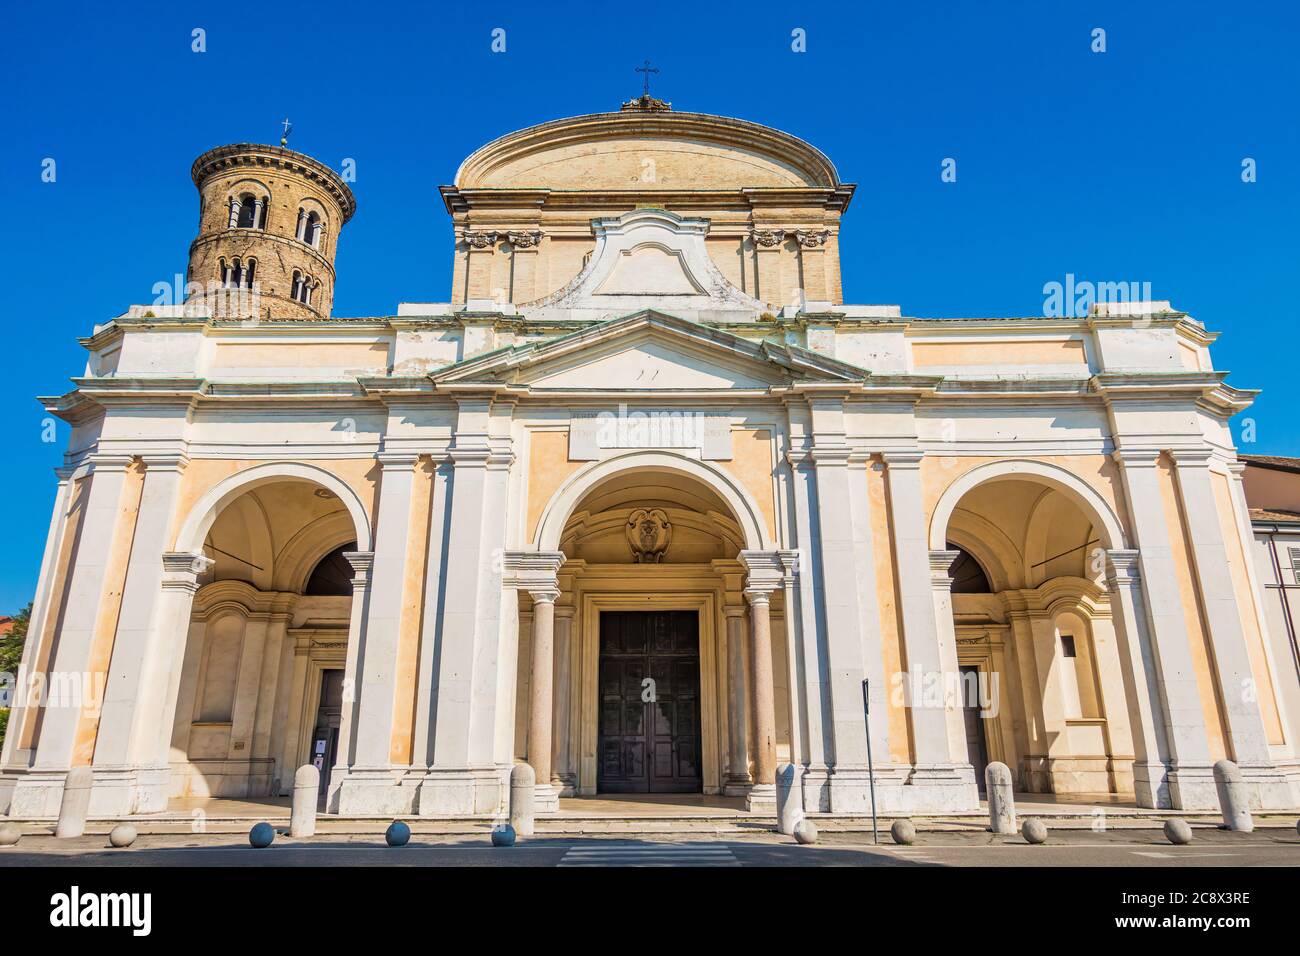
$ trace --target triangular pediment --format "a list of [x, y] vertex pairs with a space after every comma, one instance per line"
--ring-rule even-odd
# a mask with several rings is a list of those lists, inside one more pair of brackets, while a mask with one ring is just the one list
[[764, 390], [802, 382], [853, 383], [864, 381], [865, 371], [798, 347], [755, 340], [653, 310], [645, 310], [544, 342], [491, 353], [447, 368], [433, 375], [435, 382], [465, 384], [492, 383], [522, 386], [534, 392], [691, 391]]

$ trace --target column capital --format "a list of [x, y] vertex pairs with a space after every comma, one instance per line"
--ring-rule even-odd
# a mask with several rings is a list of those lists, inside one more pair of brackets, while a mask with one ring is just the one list
[[879, 457], [887, 466], [889, 471], [900, 470], [918, 470], [926, 454], [920, 449], [894, 449], [892, 450], [882, 450]]
[[1108, 584], [1113, 587], [1121, 587], [1136, 588], [1140, 581], [1140, 552], [1136, 550], [1120, 549], [1106, 551], [1106, 579]]
[[161, 584], [163, 588], [196, 591], [198, 587], [198, 578], [214, 564], [214, 560], [199, 552], [165, 552], [162, 556], [163, 573]]
[[576, 616], [577, 608], [572, 605], [556, 605], [555, 610], [555, 615], [557, 620], [571, 620]]
[[553, 605], [559, 597], [561, 593], [558, 587], [542, 587], [530, 587], [526, 588], [535, 605], [540, 604], [548, 604]]
[[779, 551], [741, 550], [738, 557], [747, 572], [745, 588], [746, 595], [759, 592], [766, 594], [782, 586], [786, 577], [785, 566]]
[[952, 579], [950, 575], [951, 568], [961, 553], [954, 550], [933, 550], [928, 552], [932, 586], [936, 589], [950, 589], [952, 585]]
[[766, 608], [770, 607], [771, 591], [769, 590], [747, 588], [743, 593], [751, 606]]
[[541, 229], [534, 230], [508, 231], [506, 236], [515, 252], [522, 251], [535, 252], [546, 234]]
[[1214, 452], [1210, 449], [1198, 448], [1194, 449], [1186, 448], [1182, 449], [1170, 449], [1170, 456], [1178, 467], [1207, 467], [1214, 456]]
[[[557, 572], [567, 559], [562, 551], [514, 551], [502, 552], [502, 565], [503, 583], [505, 587], [529, 591], [537, 601], [538, 595], [553, 592], [557, 598], [559, 593]], [[556, 598], [550, 597], [551, 603]]]
[[1137, 468], [1156, 467], [1160, 454], [1160, 449], [1142, 448], [1120, 448], [1112, 452], [1112, 459], [1126, 468]]
[[419, 457], [419, 453], [404, 451], [386, 451], [375, 454], [375, 458], [384, 471], [414, 471]]
[[478, 250], [491, 250], [498, 238], [498, 233], [494, 231], [486, 231], [465, 229], [462, 233], [462, 238], [471, 249]]
[[743, 618], [746, 608], [742, 605], [730, 605], [723, 608], [724, 616], [729, 619]]
[[351, 551], [343, 552], [343, 556], [353, 568], [354, 574], [352, 581], [354, 592], [363, 591], [368, 587], [370, 571], [373, 565], [374, 557], [374, 551]]

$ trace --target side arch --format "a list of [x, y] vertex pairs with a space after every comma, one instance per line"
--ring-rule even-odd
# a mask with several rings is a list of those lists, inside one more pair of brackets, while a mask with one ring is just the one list
[[558, 550], [565, 525], [577, 505], [589, 491], [613, 476], [629, 471], [672, 472], [692, 478], [706, 485], [727, 503], [743, 535], [745, 548], [755, 550], [773, 550], [776, 546], [765, 524], [758, 506], [751, 496], [729, 476], [710, 464], [666, 451], [634, 451], [597, 462], [577, 472], [557, 490], [543, 510], [534, 540], [534, 546], [541, 551]]
[[930, 522], [929, 546], [931, 550], [944, 550], [951, 516], [964, 495], [979, 485], [1000, 478], [1017, 478], [1035, 480], [1053, 487], [1074, 501], [1092, 520], [1102, 538], [1102, 546], [1108, 549], [1124, 549], [1128, 546], [1121, 522], [1110, 506], [1095, 489], [1069, 471], [1055, 464], [1031, 460], [1005, 460], [977, 466], [952, 482], [939, 498]]
[[372, 551], [372, 536], [369, 518], [362, 501], [350, 485], [319, 466], [297, 462], [270, 462], [254, 466], [223, 479], [201, 497], [191, 509], [177, 535], [174, 551], [198, 552], [213, 524], [224, 508], [241, 495], [259, 486], [285, 480], [302, 480], [316, 484], [334, 493], [347, 510], [355, 528], [358, 551]]

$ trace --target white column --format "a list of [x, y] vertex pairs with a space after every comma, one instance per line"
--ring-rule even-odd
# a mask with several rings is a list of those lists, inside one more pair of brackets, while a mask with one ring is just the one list
[[170, 725], [166, 737], [159, 733], [171, 671], [182, 660], [197, 577], [211, 562], [193, 553], [176, 560], [165, 554], [186, 459], [182, 456], [146, 456], [144, 482], [117, 623], [94, 756], [95, 768], [115, 772], [93, 801], [96, 812], [146, 812], [165, 809], [171, 775], [162, 745], [170, 736]]
[[446, 536], [438, 665], [432, 697], [433, 719], [432, 762], [420, 791], [419, 813], [425, 815], [495, 812], [500, 807], [510, 768], [509, 755], [498, 760], [498, 719], [513, 723], [514, 715], [499, 714], [501, 670], [503, 601], [502, 570], [507, 504], [507, 479], [513, 456], [508, 436], [492, 433], [493, 402], [485, 398], [461, 398], [454, 444], [448, 452], [452, 465], [450, 523]]
[[743, 795], [748, 793], [752, 781], [748, 767], [747, 739], [748, 709], [746, 705], [747, 690], [745, 656], [745, 608], [741, 606], [725, 607], [728, 671], [728, 772], [724, 791], [729, 795]]
[[[1238, 595], [1229, 568], [1228, 550], [1223, 535], [1219, 505], [1212, 486], [1209, 451], [1180, 451], [1173, 453], [1201, 597], [1201, 603], [1213, 650], [1211, 665], [1216, 668], [1231, 755], [1264, 807], [1288, 807], [1290, 802], [1287, 782], [1273, 764], [1258, 697], [1271, 689], [1256, 687], [1239, 600], [1252, 600], [1252, 595]], [[1228, 515], [1232, 527], [1236, 527], [1235, 515]], [[1251, 560], [1243, 547], [1243, 559]]]
[[414, 761], [428, 767], [433, 761], [433, 736], [437, 681], [435, 665], [441, 642], [446, 567], [443, 546], [448, 518], [448, 503], [450, 498], [452, 466], [444, 460], [437, 463], [432, 478], [428, 548], [426, 555], [424, 601], [422, 617], [413, 748]]
[[1120, 465], [1138, 557], [1153, 664], [1164, 719], [1169, 798], [1173, 808], [1188, 809], [1214, 808], [1218, 805], [1209, 758], [1208, 739], [1175, 566], [1171, 533], [1165, 518], [1165, 504], [1160, 489], [1157, 470], [1158, 452], [1149, 450], [1118, 450], [1113, 455]]
[[1112, 606], [1112, 617], [1118, 641], [1125, 697], [1128, 703], [1134, 752], [1133, 766], [1135, 797], [1139, 806], [1153, 808], [1172, 808], [1167, 776], [1166, 726], [1156, 663], [1147, 622], [1148, 618], [1140, 582], [1139, 557], [1135, 550], [1117, 550], [1107, 551], [1107, 580]]
[[753, 697], [755, 738], [753, 742], [754, 782], [746, 798], [747, 809], [752, 812], [775, 812], [775, 772], [776, 768], [774, 690], [770, 617], [770, 597], [773, 589], [760, 579], [746, 589], [745, 595], [750, 604], [751, 632], [751, 657], [753, 668]]
[[573, 794], [576, 784], [571, 765], [572, 746], [569, 732], [572, 701], [572, 625], [575, 609], [571, 606], [556, 606], [555, 611], [554, 685], [553, 744], [554, 758], [551, 783], [559, 795]]
[[357, 688], [362, 646], [365, 640], [365, 632], [370, 596], [370, 582], [374, 556], [374, 551], [344, 552], [343, 556], [353, 568], [352, 597], [342, 692], [342, 703], [336, 763], [330, 774], [327, 805], [331, 812], [340, 812], [342, 784], [349, 767], [355, 760], [356, 744], [354, 729], [358, 721], [359, 699]]
[[236, 197], [231, 197], [230, 202], [228, 228], [236, 228], [238, 224], [238, 220], [240, 208], [240, 200]]
[[263, 228], [263, 215], [264, 201], [261, 197], [254, 199], [254, 205], [253, 228]]
[[402, 772], [390, 763], [396, 686], [395, 682], [407, 551], [411, 533], [410, 516], [416, 456], [408, 454], [386, 454], [379, 456], [382, 467], [368, 603], [353, 689], [357, 697], [350, 758], [345, 778], [341, 782], [341, 813], [408, 813], [413, 806], [415, 781], [409, 788], [396, 785], [395, 776]]
[[46, 701], [36, 748], [34, 767], [37, 771], [66, 772], [70, 767], [82, 702], [79, 696], [59, 692], [88, 679], [87, 668], [120, 506], [129, 458], [121, 456], [95, 456], [92, 478], [76, 549], [70, 559], [72, 566], [66, 606], [50, 670]]
[[[795, 599], [786, 609], [787, 621], [797, 622], [797, 627], [790, 635], [795, 677], [791, 694], [797, 694], [803, 731], [802, 764], [804, 768], [802, 783], [804, 805], [808, 810], [830, 810], [827, 746], [829, 710], [826, 689], [827, 676], [825, 654], [817, 614], [816, 570], [814, 521], [816, 492], [811, 454], [803, 448], [795, 448], [786, 454], [790, 472], [790, 500], [797, 551], [785, 552], [787, 565], [792, 557], [797, 563], [792, 587], [786, 589]], [[791, 431], [796, 432], [807, 427], [799, 416], [805, 410], [793, 405], [789, 408]]]
[[528, 753], [528, 762], [533, 768], [538, 787], [547, 787], [554, 793], [552, 778], [554, 703], [554, 641], [555, 601], [559, 596], [559, 589], [533, 588], [529, 592], [533, 600], [533, 618], [531, 652]]
[[554, 703], [555, 629], [555, 601], [560, 595], [557, 573], [566, 558], [562, 552], [533, 552], [509, 551], [504, 553], [502, 582], [512, 598], [517, 590], [528, 591], [533, 601], [528, 723], [528, 762], [535, 772], [535, 810], [539, 813], [552, 813], [558, 810], [558, 792], [552, 779], [553, 740], [552, 731], [556, 716]]
[[884, 452], [894, 535], [894, 549], [906, 661], [903, 683], [913, 735], [915, 763], [908, 786], [917, 788], [904, 798], [916, 809], [971, 809], [978, 805], [978, 793], [965, 749], [963, 720], [952, 691], [958, 677], [948, 571], [956, 554], [950, 551], [930, 552], [920, 476], [921, 452], [911, 451]]

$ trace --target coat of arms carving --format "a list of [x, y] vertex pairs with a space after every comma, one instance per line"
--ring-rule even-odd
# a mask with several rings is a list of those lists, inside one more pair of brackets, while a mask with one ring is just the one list
[[672, 528], [665, 512], [661, 509], [643, 509], [636, 509], [630, 516], [626, 525], [626, 535], [636, 563], [660, 563], [670, 541]]

